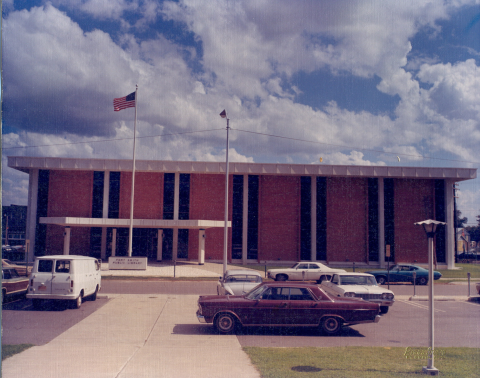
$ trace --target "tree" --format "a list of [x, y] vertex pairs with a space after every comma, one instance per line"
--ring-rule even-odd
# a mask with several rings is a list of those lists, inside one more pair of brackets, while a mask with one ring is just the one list
[[465, 228], [465, 224], [468, 222], [468, 218], [466, 217], [461, 218], [462, 213], [461, 212], [460, 210], [456, 210], [456, 228]]
[[480, 242], [480, 215], [477, 215], [477, 226], [471, 226], [465, 227], [465, 228], [470, 235], [472, 241]]

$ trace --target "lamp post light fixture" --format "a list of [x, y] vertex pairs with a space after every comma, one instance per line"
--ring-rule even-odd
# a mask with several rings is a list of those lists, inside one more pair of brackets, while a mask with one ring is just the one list
[[228, 236], [228, 187], [229, 165], [229, 120], [226, 110], [223, 110], [220, 114], [221, 118], [226, 118], [227, 123], [226, 154], [225, 189], [225, 212], [224, 235], [224, 245], [223, 266], [223, 275], [224, 277], [227, 269], [227, 258]]
[[429, 326], [428, 333], [429, 345], [427, 366], [422, 368], [422, 373], [430, 375], [438, 375], [438, 370], [434, 366], [434, 285], [433, 262], [433, 239], [437, 231], [437, 227], [440, 225], [445, 225], [446, 223], [430, 219], [420, 222], [414, 224], [423, 226], [425, 232], [428, 240], [428, 261], [429, 277], [428, 282], [429, 286], [428, 290], [429, 312]]

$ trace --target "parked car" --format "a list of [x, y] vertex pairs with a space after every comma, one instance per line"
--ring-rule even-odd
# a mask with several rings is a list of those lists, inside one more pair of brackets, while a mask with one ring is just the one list
[[43, 300], [47, 299], [60, 300], [73, 300], [77, 308], [81, 307], [82, 302], [84, 297], [89, 297], [93, 300], [96, 300], [97, 294], [101, 288], [101, 261], [91, 257], [71, 255], [54, 255], [50, 256], [44, 256], [36, 258], [30, 278], [30, 286], [26, 297], [32, 299], [34, 308], [39, 308]]
[[26, 267], [25, 265], [18, 265], [7, 259], [2, 259], [2, 268], [11, 268], [15, 269], [20, 276], [28, 276], [33, 268], [30, 266]]
[[16, 295], [22, 295], [26, 294], [28, 287], [29, 281], [28, 277], [20, 276], [17, 271], [13, 268], [2, 268], [2, 303], [4, 303], [7, 297], [10, 297]]
[[220, 277], [220, 279], [217, 284], [217, 295], [242, 295], [248, 292], [255, 287], [259, 285], [263, 281], [260, 272], [252, 270], [244, 269], [232, 269], [226, 271], [224, 277]]
[[297, 326], [320, 327], [325, 333], [330, 335], [338, 333], [343, 325], [352, 325], [362, 323], [377, 323], [380, 318], [379, 304], [370, 302], [347, 298], [335, 298], [328, 295], [315, 284], [311, 283], [275, 282], [264, 282], [243, 296], [200, 296], [198, 300], [197, 318], [202, 323], [212, 323], [217, 331], [224, 334], [232, 332], [239, 326]]
[[365, 273], [356, 273], [349, 272], [345, 273], [335, 273], [330, 281], [323, 281], [321, 284], [321, 288], [331, 296], [336, 297], [356, 298], [380, 304], [380, 312], [385, 315], [394, 302], [394, 294], [392, 291], [379, 287], [373, 275]]
[[330, 279], [333, 273], [346, 272], [344, 269], [333, 269], [328, 267], [321, 263], [315, 262], [297, 262], [291, 268], [269, 269], [267, 272], [268, 277], [278, 281], [284, 281], [288, 280], [295, 281], [316, 281], [319, 283], [325, 279]]
[[[388, 278], [390, 283], [395, 282], [409, 282], [413, 283], [413, 273], [416, 272], [416, 285], [427, 285], [429, 277], [429, 270], [418, 266], [409, 264], [397, 264], [390, 267], [390, 270], [382, 270], [366, 272], [367, 273], [374, 275], [378, 284], [383, 285], [388, 282]], [[442, 274], [434, 270], [434, 280], [437, 280], [441, 278]]]

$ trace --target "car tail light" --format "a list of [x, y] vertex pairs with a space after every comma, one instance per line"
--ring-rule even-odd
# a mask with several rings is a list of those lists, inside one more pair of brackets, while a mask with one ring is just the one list
[[34, 283], [33, 277], [30, 281], [30, 286], [33, 287], [33, 281]]
[[72, 289], [74, 285], [74, 281], [72, 280], [71, 280], [71, 287]]

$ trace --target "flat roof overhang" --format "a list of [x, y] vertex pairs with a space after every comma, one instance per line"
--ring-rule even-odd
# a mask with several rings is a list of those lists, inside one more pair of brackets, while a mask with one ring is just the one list
[[[133, 219], [133, 228], [175, 229], [204, 229], [225, 227], [225, 221], [203, 220], [174, 220], [152, 219]], [[41, 224], [50, 224], [68, 227], [101, 227], [124, 228], [130, 227], [130, 219], [92, 218], [70, 217], [40, 217], [39, 222]], [[231, 221], [227, 221], [227, 227], [231, 227]]]
[[[421, 167], [377, 166], [343, 165], [307, 164], [242, 163], [229, 162], [229, 169], [230, 175], [238, 174], [261, 175], [310, 175], [336, 177], [401, 178], [424, 179], [450, 179], [457, 182], [477, 178], [477, 168], [443, 168]], [[40, 157], [8, 156], [8, 167], [27, 173], [35, 169], [49, 170], [114, 171], [124, 171], [131, 172], [133, 167], [132, 160], [114, 159], [95, 159]], [[136, 160], [136, 172], [169, 172], [208, 174], [225, 174], [226, 162], [172, 161]]]

